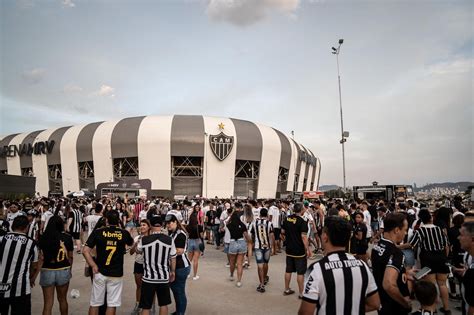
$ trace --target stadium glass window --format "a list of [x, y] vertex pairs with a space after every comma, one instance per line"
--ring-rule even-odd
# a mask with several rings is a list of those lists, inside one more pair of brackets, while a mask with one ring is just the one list
[[84, 179], [93, 178], [94, 176], [94, 168], [93, 161], [88, 161], [84, 162], [79, 162], [78, 164], [79, 174], [79, 178]]
[[279, 171], [278, 180], [281, 182], [286, 181], [288, 180], [289, 172], [289, 170], [285, 168], [281, 167], [280, 166]]
[[237, 178], [258, 179], [260, 162], [256, 161], [238, 160], [236, 160], [235, 175], [236, 179]]
[[176, 156], [172, 158], [172, 169], [171, 167], [173, 177], [202, 177], [202, 157]]
[[123, 178], [138, 178], [139, 173], [138, 158], [139, 157], [128, 157], [126, 158], [117, 158], [113, 159], [113, 168], [114, 178], [118, 179]]
[[33, 170], [32, 167], [28, 167], [24, 168], [21, 168], [21, 175], [23, 176], [30, 177], [34, 176]]
[[53, 165], [49, 165], [48, 168], [49, 179], [53, 180], [62, 179], [62, 172], [61, 165], [59, 164], [55, 164]]

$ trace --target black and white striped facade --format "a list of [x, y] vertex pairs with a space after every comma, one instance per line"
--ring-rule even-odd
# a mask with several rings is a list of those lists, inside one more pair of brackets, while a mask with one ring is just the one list
[[[54, 141], [54, 145], [50, 154], [17, 154], [0, 157], [0, 174], [36, 176], [36, 191], [45, 196], [50, 191], [62, 191], [66, 194], [84, 188], [94, 190], [98, 184], [117, 181], [123, 178], [150, 179], [153, 194], [175, 195], [179, 194], [226, 198], [232, 196], [249, 196], [255, 198], [274, 198], [287, 193], [317, 190], [319, 182], [320, 162], [311, 150], [276, 129], [256, 123], [239, 119], [191, 115], [145, 116], [66, 127], [9, 135], [0, 139], [0, 148]], [[217, 135], [221, 132], [234, 140], [229, 154], [221, 161], [222, 155], [212, 153], [210, 135]]]

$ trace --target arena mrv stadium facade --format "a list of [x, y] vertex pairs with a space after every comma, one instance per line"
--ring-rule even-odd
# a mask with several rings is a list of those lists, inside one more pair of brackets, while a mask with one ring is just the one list
[[162, 196], [182, 195], [226, 198], [231, 197], [269, 198], [282, 197], [292, 193], [319, 189], [320, 162], [313, 152], [278, 130], [259, 124], [239, 119], [188, 115], [134, 117], [110, 121], [9, 135], [0, 139], [0, 174], [36, 176], [36, 192], [43, 195], [53, 192], [65, 194], [82, 189], [93, 191], [100, 195], [100, 188], [146, 187], [151, 195]]

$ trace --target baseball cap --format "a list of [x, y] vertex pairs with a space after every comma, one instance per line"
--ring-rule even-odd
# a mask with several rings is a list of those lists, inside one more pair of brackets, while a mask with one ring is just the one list
[[162, 226], [163, 220], [161, 216], [153, 216], [150, 218], [150, 222], [151, 226], [158, 227]]
[[165, 222], [175, 222], [177, 221], [177, 217], [175, 215], [171, 214], [167, 214], [165, 218]]
[[306, 200], [305, 199], [303, 203], [306, 208], [309, 204], [309, 201]]

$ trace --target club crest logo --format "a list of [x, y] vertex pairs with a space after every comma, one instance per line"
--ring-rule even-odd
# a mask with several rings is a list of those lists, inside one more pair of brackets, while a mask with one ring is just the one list
[[224, 126], [223, 122], [218, 125], [221, 132], [216, 135], [210, 135], [209, 140], [211, 149], [215, 156], [218, 160], [223, 161], [230, 153], [233, 147], [234, 140], [234, 136], [228, 136], [223, 132]]

